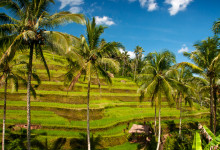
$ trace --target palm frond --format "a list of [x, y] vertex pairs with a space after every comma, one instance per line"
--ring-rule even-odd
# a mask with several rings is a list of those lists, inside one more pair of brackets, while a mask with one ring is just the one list
[[50, 81], [50, 72], [46, 61], [41, 47], [40, 45], [38, 48], [41, 60], [42, 61], [47, 72], [47, 74], [49, 78]]
[[18, 77], [17, 79], [16, 75], [12, 74], [9, 74], [8, 77], [9, 81], [11, 78], [12, 83], [11, 81], [12, 87], [12, 92], [15, 88], [16, 91], [18, 91], [18, 84], [19, 86], [18, 81]]
[[97, 65], [96, 67], [97, 67], [98, 72], [101, 76], [105, 78], [106, 82], [111, 85], [112, 83], [112, 81], [110, 75], [107, 71], [105, 71], [101, 65]]
[[7, 58], [7, 61], [10, 61], [14, 56], [16, 52], [17, 48], [21, 47], [21, 44], [20, 44], [22, 40], [23, 34], [21, 34], [15, 37], [15, 38], [12, 42], [8, 48], [5, 52], [0, 60], [0, 64], [1, 66], [3, 62], [4, 63]]
[[113, 69], [114, 71], [119, 72], [120, 68], [119, 66], [119, 62], [112, 58], [102, 58], [101, 61], [101, 63], [106, 64], [107, 64], [109, 68]]
[[69, 86], [68, 91], [72, 90], [72, 88], [73, 88], [75, 84], [78, 80], [82, 74], [83, 70], [82, 68], [80, 71], [79, 69], [79, 71], [75, 77], [74, 77]]
[[174, 102], [172, 95], [172, 88], [170, 84], [163, 78], [162, 77], [162, 81], [161, 85], [165, 95], [166, 95], [166, 98], [170, 106], [171, 106], [175, 103]]
[[59, 54], [64, 54], [69, 51], [70, 47], [69, 43], [68, 39], [69, 40], [67, 36], [64, 34], [60, 32], [52, 31], [45, 31], [44, 30], [43, 35], [46, 41], [44, 41], [48, 44], [46, 45], [49, 45], [52, 50]]
[[71, 23], [73, 22], [81, 24], [85, 24], [85, 20], [83, 15], [81, 14], [72, 14], [69, 12], [62, 11], [64, 12], [60, 12], [48, 17], [45, 17], [48, 19], [44, 19], [40, 20], [42, 22], [38, 23], [41, 25], [41, 28], [45, 27], [46, 28], [52, 29], [64, 24]]
[[41, 83], [40, 77], [35, 73], [32, 73], [32, 75], [33, 79], [37, 81], [37, 85], [35, 85], [35, 88], [37, 88]]
[[191, 69], [192, 71], [192, 72], [196, 73], [200, 73], [204, 70], [202, 68], [198, 67], [198, 66], [188, 62], [182, 62], [177, 64], [176, 63], [176, 68], [181, 68], [186, 67]]

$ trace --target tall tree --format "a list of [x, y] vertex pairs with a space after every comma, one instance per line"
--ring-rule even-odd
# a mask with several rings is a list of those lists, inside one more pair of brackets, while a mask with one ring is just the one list
[[70, 81], [69, 88], [70, 91], [83, 73], [87, 79], [88, 88], [87, 95], [87, 134], [88, 150], [92, 149], [91, 148], [90, 139], [90, 126], [89, 122], [90, 122], [89, 113], [90, 91], [91, 79], [94, 75], [97, 78], [99, 87], [101, 86], [100, 83], [99, 77], [101, 76], [105, 78], [107, 82], [107, 83], [111, 83], [111, 74], [105, 70], [103, 66], [107, 63], [109, 67], [115, 70], [119, 71], [119, 65], [117, 61], [113, 59], [108, 57], [106, 59], [106, 53], [110, 53], [115, 51], [120, 46], [121, 46], [119, 43], [115, 42], [104, 42], [106, 43], [101, 42], [100, 37], [106, 27], [102, 26], [103, 25], [97, 26], [95, 20], [95, 19], [94, 17], [91, 23], [88, 19], [86, 25], [86, 36], [85, 38], [82, 34], [80, 38], [79, 38], [75, 40], [74, 47], [72, 47], [72, 50], [68, 52], [68, 56], [67, 57], [69, 64], [69, 71], [67, 72], [65, 80], [68, 84]]
[[192, 100], [192, 96], [195, 96], [195, 92], [193, 88], [190, 83], [191, 83], [191, 80], [193, 80], [193, 70], [198, 69], [196, 70], [201, 70], [196, 65], [189, 63], [188, 63], [183, 62], [176, 65], [176, 73], [174, 76], [174, 82], [176, 82], [177, 83], [173, 85], [176, 90], [178, 94], [177, 99], [179, 106], [180, 113], [179, 132], [179, 136], [181, 136], [182, 117], [182, 102], [185, 101], [186, 105], [188, 102], [191, 107], [193, 103]]
[[160, 119], [161, 111], [161, 105], [162, 95], [163, 93], [171, 106], [174, 103], [172, 95], [172, 89], [171, 84], [174, 84], [172, 80], [170, 80], [170, 77], [174, 74], [175, 70], [170, 67], [175, 63], [175, 55], [168, 51], [164, 51], [164, 52], [157, 53], [157, 52], [150, 53], [146, 56], [147, 64], [143, 69], [142, 73], [138, 76], [138, 80], [142, 80], [143, 81], [138, 91], [142, 93], [151, 97], [152, 105], [154, 104], [152, 103], [157, 103], [159, 108], [159, 125], [157, 150], [159, 150], [160, 145], [161, 127], [161, 117]]
[[204, 77], [207, 76], [209, 80], [209, 84], [210, 88], [209, 87], [210, 95], [210, 125], [211, 131], [215, 133], [215, 129], [213, 126], [214, 121], [215, 117], [214, 112], [214, 104], [213, 99], [214, 97], [213, 92], [213, 88], [214, 80], [218, 72], [217, 71], [220, 66], [220, 58], [219, 39], [216, 37], [208, 37], [208, 39], [206, 40], [201, 41], [195, 44], [194, 46], [196, 49], [196, 50], [190, 53], [184, 53], [184, 55], [190, 58], [196, 64], [201, 68], [203, 69], [203, 75]]
[[125, 68], [128, 64], [130, 62], [128, 62], [129, 60], [129, 56], [127, 51], [125, 51], [121, 54], [122, 64], [123, 62], [122, 72], [122, 76], [125, 76]]
[[31, 141], [30, 143], [31, 135], [31, 130], [30, 97], [31, 82], [32, 72], [32, 68], [33, 54], [35, 49], [36, 54], [39, 55], [47, 71], [49, 77], [50, 79], [49, 70], [44, 57], [42, 46], [47, 45], [51, 46], [54, 49], [52, 50], [62, 49], [66, 50], [68, 46], [67, 47], [66, 37], [63, 33], [52, 31], [47, 31], [48, 28], [50, 30], [62, 24], [73, 22], [84, 23], [83, 15], [77, 14], [72, 14], [69, 12], [62, 12], [51, 15], [48, 12], [50, 4], [55, 2], [52, 0], [3, 0], [0, 2], [0, 6], [10, 10], [11, 13], [17, 15], [13, 18], [4, 13], [0, 13], [0, 31], [4, 33], [4, 36], [0, 40], [1, 44], [10, 38], [11, 44], [1, 59], [0, 64], [2, 64], [7, 58], [8, 60], [12, 59], [17, 49], [25, 45], [29, 48], [29, 59], [28, 72], [27, 95], [27, 144], [28, 150], [32, 149], [31, 148]]
[[135, 55], [135, 64], [134, 77], [134, 81], [136, 79], [137, 71], [139, 67], [138, 68], [138, 63], [141, 59], [143, 54], [142, 53], [144, 52], [142, 47], [138, 46], [137, 45], [134, 51]]
[[[0, 82], [4, 84], [4, 97], [3, 114], [3, 118], [2, 137], [2, 150], [6, 149], [5, 148], [5, 132], [6, 114], [6, 105], [7, 95], [8, 83], [11, 83], [11, 87], [13, 91], [14, 89], [17, 91], [19, 86], [18, 81], [21, 81], [23, 85], [27, 86], [27, 82], [26, 79], [22, 78], [26, 75], [27, 75], [27, 65], [26, 61], [24, 61], [23, 56], [19, 55], [11, 61], [5, 60], [5, 62], [4, 64], [0, 66]], [[38, 76], [36, 74], [32, 74], [33, 76], [38, 82], [37, 86], [41, 83]], [[33, 87], [31, 87], [31, 91], [33, 96], [36, 97], [36, 93]], [[3, 51], [0, 52], [4, 52], [4, 49]], [[1, 47], [0, 50], [2, 50]]]
[[212, 29], [215, 34], [219, 34], [220, 32], [220, 18], [219, 20], [214, 22]]

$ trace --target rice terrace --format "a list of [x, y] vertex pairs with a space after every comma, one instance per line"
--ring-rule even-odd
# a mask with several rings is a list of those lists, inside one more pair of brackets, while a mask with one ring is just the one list
[[[87, 0], [0, 0], [0, 96], [1, 146], [2, 150], [216, 150], [220, 149], [220, 41], [219, 37], [220, 31], [219, 7], [220, 2], [216, 0], [210, 2], [203, 0], [137, 0], [99, 0], [95, 1]], [[206, 13], [203, 17], [204, 23], [201, 22], [202, 11]]]

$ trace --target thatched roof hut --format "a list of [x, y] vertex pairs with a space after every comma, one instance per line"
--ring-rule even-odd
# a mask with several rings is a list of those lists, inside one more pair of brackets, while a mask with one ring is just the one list
[[133, 124], [133, 125], [129, 131], [129, 133], [139, 133], [142, 134], [140, 133], [148, 134], [150, 130], [150, 127], [146, 125], [141, 125]]

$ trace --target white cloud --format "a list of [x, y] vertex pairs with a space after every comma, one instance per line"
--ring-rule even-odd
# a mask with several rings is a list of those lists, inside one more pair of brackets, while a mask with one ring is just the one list
[[84, 0], [57, 0], [61, 2], [60, 10], [61, 9], [62, 9], [68, 6], [70, 7], [69, 11], [73, 13], [78, 13], [83, 9], [80, 7], [83, 3], [84, 5]]
[[121, 48], [119, 48], [119, 51], [122, 53], [124, 53], [124, 50]]
[[177, 51], [179, 52], [178, 53], [188, 52], [189, 51], [188, 47], [184, 44], [183, 44], [181, 49]]
[[169, 12], [171, 16], [175, 15], [180, 11], [184, 11], [189, 4], [189, 3], [193, 1], [194, 0], [165, 0], [165, 3], [169, 4], [172, 6], [169, 8]]
[[[157, 2], [156, 4], [156, 0], [139, 0], [140, 6], [143, 8], [147, 8], [149, 12], [150, 11], [153, 11], [157, 9], [158, 7]], [[134, 2], [137, 0], [127, 0], [130, 2]]]
[[141, 7], [145, 7], [147, 2], [147, 0], [139, 0]]
[[97, 16], [95, 18], [97, 24], [100, 25], [101, 24], [110, 26], [115, 24], [114, 20], [113, 22], [112, 19], [106, 16], [101, 17]]
[[79, 13], [82, 9], [83, 8], [77, 7], [71, 7], [69, 10], [70, 12], [74, 14]]
[[135, 58], [135, 53], [131, 51], [128, 51], [128, 54], [132, 60], [133, 59]]
[[[131, 59], [134, 59], [135, 57], [135, 53], [131, 51], [128, 51], [128, 54]], [[121, 48], [119, 48], [119, 51], [122, 53], [126, 52]]]
[[148, 3], [148, 11], [153, 11], [157, 9], [158, 7], [157, 2], [156, 4], [155, 0], [149, 0]]
[[144, 9], [144, 7], [148, 8], [148, 11], [153, 11], [157, 9], [158, 7], [157, 2], [156, 4], [156, 0], [139, 0], [141, 7], [143, 7]]

